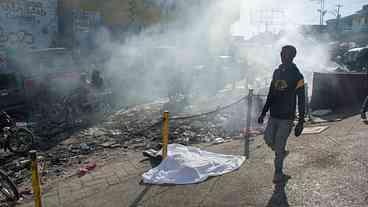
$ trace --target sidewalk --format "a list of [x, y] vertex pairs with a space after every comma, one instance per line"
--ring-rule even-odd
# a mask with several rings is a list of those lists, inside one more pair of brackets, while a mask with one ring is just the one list
[[[275, 203], [286, 199], [291, 206], [319, 206], [348, 207], [368, 206], [368, 152], [367, 125], [360, 123], [359, 118], [355, 116], [336, 123], [327, 123], [331, 127], [320, 135], [304, 135], [298, 138], [290, 137], [288, 148], [290, 153], [286, 160], [286, 173], [292, 176], [286, 186], [278, 186], [278, 193], [274, 193], [274, 187], [272, 183], [273, 169], [273, 153], [266, 146], [260, 136], [255, 138], [251, 145], [251, 156], [238, 171], [221, 176], [212, 178], [201, 184], [176, 186], [170, 185], [163, 186], [145, 185], [140, 184], [141, 174], [151, 168], [148, 161], [140, 162], [143, 158], [141, 153], [131, 153], [106, 166], [80, 178], [74, 177], [59, 183], [49, 192], [43, 195], [43, 206], [50, 207], [62, 206], [69, 207], [144, 207], [174, 207], [188, 206], [203, 207], [261, 206], [283, 206]], [[235, 141], [219, 145], [204, 147], [205, 150], [227, 154], [243, 154], [243, 144], [239, 139]], [[19, 206], [33, 206], [33, 202], [28, 202]], [[283, 187], [286, 193], [283, 195]]]

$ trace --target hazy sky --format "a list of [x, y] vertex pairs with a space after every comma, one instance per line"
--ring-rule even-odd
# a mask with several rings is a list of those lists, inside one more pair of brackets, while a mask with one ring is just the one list
[[[319, 0], [284, 0], [280, 1], [276, 0], [243, 0], [243, 7], [241, 10], [241, 14], [240, 21], [234, 25], [233, 29], [233, 33], [248, 36], [258, 32], [265, 28], [256, 28], [250, 24], [251, 12], [267, 9], [269, 10], [272, 9], [282, 10], [284, 14], [282, 25], [289, 24], [289, 25], [308, 24], [319, 24], [319, 14], [316, 10], [320, 8]], [[333, 13], [336, 9], [336, 4], [342, 4], [343, 6], [341, 9], [342, 16], [346, 16], [352, 14], [361, 9], [364, 4], [368, 4], [368, 0], [325, 0], [326, 8], [328, 12], [325, 17], [325, 20], [335, 18]], [[253, 15], [253, 19], [258, 19], [258, 17], [254, 18], [255, 15]]]

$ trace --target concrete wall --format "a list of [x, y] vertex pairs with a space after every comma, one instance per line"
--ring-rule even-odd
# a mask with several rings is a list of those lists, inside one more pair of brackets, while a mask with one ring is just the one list
[[8, 48], [27, 49], [36, 49], [49, 47], [54, 39], [57, 32], [57, 0], [0, 0], [0, 49]]
[[57, 0], [0, 0], [0, 71], [7, 70], [9, 56], [13, 53], [9, 51], [37, 49], [50, 47], [54, 43], [57, 33]]
[[[51, 46], [66, 47], [72, 47], [76, 45], [89, 45], [88, 39], [93, 39], [94, 32], [101, 26], [109, 28], [119, 36], [123, 37], [126, 33], [137, 32], [153, 25], [161, 25], [163, 29], [170, 20], [181, 19], [183, 10], [192, 10], [197, 8], [198, 12], [208, 7], [205, 1], [192, 0], [182, 1], [126, 0], [16, 0], [0, 0], [0, 69], [5, 65], [7, 57], [9, 49], [18, 49], [22, 50], [46, 48]], [[218, 37], [226, 36], [232, 22], [215, 22], [208, 22], [213, 31], [206, 30], [209, 39], [214, 42], [219, 42]], [[218, 15], [226, 15], [220, 12], [223, 8], [219, 8]], [[232, 18], [225, 17], [226, 21]], [[220, 33], [225, 33], [222, 35], [217, 35]], [[215, 0], [220, 2], [223, 0]], [[179, 21], [179, 25], [183, 24]]]

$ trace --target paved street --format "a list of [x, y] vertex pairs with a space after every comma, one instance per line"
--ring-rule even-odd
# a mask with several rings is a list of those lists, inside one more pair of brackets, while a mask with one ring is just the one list
[[[51, 207], [57, 206], [74, 207], [114, 207], [118, 206], [127, 207], [147, 206], [151, 207], [188, 206], [202, 207], [243, 206], [287, 206], [282, 204], [287, 202], [292, 206], [314, 206], [348, 207], [368, 206], [368, 184], [367, 180], [368, 146], [367, 134], [368, 126], [360, 122], [358, 116], [353, 116], [340, 122], [328, 123], [329, 129], [318, 135], [304, 135], [298, 138], [290, 137], [288, 148], [290, 153], [286, 161], [286, 173], [292, 177], [285, 186], [279, 185], [275, 194], [272, 182], [273, 168], [273, 155], [263, 142], [261, 135], [256, 137], [251, 145], [251, 157], [238, 171], [221, 176], [212, 178], [200, 184], [176, 186], [172, 185], [158, 186], [140, 184], [141, 174], [150, 168], [150, 162], [144, 161], [140, 152], [130, 153], [103, 167], [97, 169], [91, 173], [80, 178], [76, 177], [67, 179], [54, 185], [52, 189], [43, 195], [44, 206]], [[235, 140], [221, 145], [203, 146], [201, 147], [209, 151], [227, 154], [242, 154], [243, 143], [239, 140]], [[32, 202], [28, 201], [19, 206], [33, 206]]]

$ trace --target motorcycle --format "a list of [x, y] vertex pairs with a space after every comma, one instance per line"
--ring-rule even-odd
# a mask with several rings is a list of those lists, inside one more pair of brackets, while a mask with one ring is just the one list
[[100, 119], [105, 117], [112, 111], [112, 107], [110, 103], [109, 98], [112, 94], [111, 90], [105, 90], [99, 91], [93, 90], [86, 93], [75, 93], [70, 96], [66, 97], [63, 102], [64, 108], [65, 119], [66, 123], [73, 124], [77, 123], [84, 122], [91, 119], [93, 115], [97, 116]]
[[[18, 127], [15, 121], [5, 112], [1, 110], [0, 115], [0, 130], [1, 128], [0, 137], [0, 147], [5, 151], [9, 150], [14, 153], [24, 155], [31, 149], [34, 140], [34, 136], [32, 132], [27, 129], [23, 127]], [[16, 186], [9, 177], [4, 171], [0, 170], [0, 203], [16, 202], [20, 197], [19, 193]]]
[[20, 195], [18, 191], [16, 186], [4, 171], [0, 170], [0, 204], [4, 202], [7, 203], [11, 202], [15, 202], [20, 199]]
[[0, 112], [0, 126], [2, 131], [0, 133], [0, 148], [4, 149], [4, 151], [10, 150], [10, 151], [14, 153], [23, 155], [27, 153], [28, 153], [32, 146], [34, 141], [34, 136], [32, 132], [26, 128], [17, 126], [15, 121], [5, 112], [3, 111], [4, 112]]

